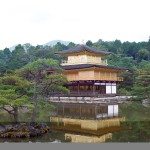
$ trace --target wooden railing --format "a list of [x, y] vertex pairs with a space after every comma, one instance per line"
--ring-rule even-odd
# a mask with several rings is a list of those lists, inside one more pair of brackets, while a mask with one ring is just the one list
[[67, 94], [59, 93], [56, 92], [51, 94], [51, 96], [62, 97], [107, 97], [105, 96], [109, 97], [116, 96], [116, 94], [101, 94], [98, 92], [94, 92], [94, 93], [91, 91], [87, 91], [83, 92], [71, 92]]
[[73, 62], [63, 61], [61, 63], [62, 66], [68, 65], [72, 65], [83, 64], [92, 64], [103, 65], [107, 65], [105, 66], [109, 65], [107, 63], [107, 61], [102, 61], [100, 62], [94, 61], [80, 62], [81, 61], [77, 62]]

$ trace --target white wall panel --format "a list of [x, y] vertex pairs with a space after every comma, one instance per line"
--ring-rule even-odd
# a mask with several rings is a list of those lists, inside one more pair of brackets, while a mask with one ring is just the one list
[[118, 116], [118, 105], [114, 105], [114, 116]]
[[106, 84], [106, 94], [111, 94], [111, 86], [107, 86]]
[[101, 85], [106, 85], [106, 83], [101, 83]]
[[112, 94], [116, 94], [116, 86], [112, 86]]
[[112, 83], [112, 85], [116, 85], [116, 83]]
[[113, 116], [113, 112], [114, 110], [113, 105], [108, 105], [108, 115], [109, 117]]

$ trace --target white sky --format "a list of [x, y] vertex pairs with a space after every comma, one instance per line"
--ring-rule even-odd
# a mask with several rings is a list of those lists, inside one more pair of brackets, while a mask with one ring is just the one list
[[150, 35], [150, 0], [0, 0], [0, 49], [18, 44], [30, 43], [34, 45], [39, 44], [43, 44], [48, 42], [52, 40], [65, 40], [80, 43], [84, 40], [84, 41], [91, 40], [94, 42], [99, 39], [106, 40], [112, 40], [119, 39], [122, 41], [147, 41]]

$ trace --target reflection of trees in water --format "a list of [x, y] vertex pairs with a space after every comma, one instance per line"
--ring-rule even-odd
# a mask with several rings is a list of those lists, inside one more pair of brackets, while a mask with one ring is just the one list
[[115, 132], [112, 137], [112, 142], [150, 142], [150, 121], [127, 121], [129, 122], [124, 122], [123, 125], [125, 129], [126, 127], [126, 129], [119, 132]]
[[129, 129], [127, 130], [121, 130], [123, 131], [113, 133], [112, 142], [150, 142], [150, 109], [146, 107], [142, 106], [141, 102], [131, 102], [129, 103], [120, 105], [120, 111], [121, 115], [126, 117], [126, 122], [123, 122], [122, 124], [125, 129]]
[[[90, 134], [80, 133], [82, 132], [74, 132], [70, 133], [67, 131], [53, 131], [46, 134], [40, 137], [32, 138], [7, 140], [7, 139], [4, 140], [0, 139], [0, 142], [8, 141], [20, 142], [30, 142], [28, 141], [35, 142], [69, 142], [66, 136], [69, 135], [72, 135], [70, 136], [74, 137], [74, 142], [83, 142], [85, 143], [104, 142], [150, 142], [150, 121], [138, 121], [142, 119], [148, 120], [147, 119], [149, 118], [150, 114], [149, 115], [150, 110], [147, 108], [143, 107], [143, 106], [136, 103], [131, 104], [121, 105], [121, 109], [120, 111], [122, 116], [125, 116], [127, 121], [121, 123], [121, 128], [117, 127], [106, 128], [100, 131], [98, 130], [96, 131], [91, 131]], [[100, 140], [100, 136], [101, 136], [108, 133], [112, 133], [112, 139], [111, 138], [104, 138], [104, 135]], [[95, 134], [100, 132], [102, 134], [97, 135]], [[107, 136], [105, 137], [109, 137], [110, 136]], [[83, 128], [82, 131], [83, 132]]]
[[3, 142], [55, 142], [57, 143], [62, 142], [66, 142], [65, 139], [65, 134], [64, 132], [52, 131], [53, 132], [49, 132], [41, 136], [26, 138], [0, 138], [0, 143]]
[[[35, 142], [73, 142], [93, 143], [108, 142], [150, 142], [150, 122], [141, 122], [143, 121], [136, 122], [132, 121], [134, 122], [129, 121], [131, 122], [126, 122], [122, 123], [122, 126], [124, 126], [124, 130], [117, 131], [112, 133], [108, 133], [104, 135], [94, 135], [90, 134], [72, 133], [60, 131], [53, 131], [46, 134], [42, 136], [31, 138], [26, 138], [20, 139], [22, 138], [10, 139], [0, 139], [0, 142], [30, 142], [28, 141]], [[72, 141], [70, 137], [74, 138], [72, 140]], [[67, 136], [70, 136], [68, 138], [67, 140]]]

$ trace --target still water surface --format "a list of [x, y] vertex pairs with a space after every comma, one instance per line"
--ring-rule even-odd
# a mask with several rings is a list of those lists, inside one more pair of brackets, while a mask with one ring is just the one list
[[[0, 142], [45, 142], [56, 143], [73, 142], [77, 142], [77, 141], [82, 143], [93, 143], [95, 141], [94, 143], [106, 142], [150, 142], [150, 127], [147, 127], [145, 126], [144, 130], [140, 130], [135, 126], [139, 126], [139, 123], [134, 123], [133, 128], [132, 130], [126, 130], [118, 131], [113, 133], [109, 133], [109, 139], [105, 138], [105, 142], [103, 139], [102, 141], [100, 140], [98, 141], [93, 138], [101, 137], [90, 135], [83, 135], [76, 133], [71, 133], [71, 136], [73, 136], [74, 139], [75, 137], [75, 141], [67, 140], [65, 139], [66, 135], [70, 134], [62, 131], [51, 131], [41, 136], [32, 138], [23, 138], [5, 139], [0, 139]], [[148, 124], [150, 123], [146, 123], [147, 125]], [[113, 135], [111, 136], [110, 136], [111, 134]], [[144, 124], [145, 124], [145, 123], [141, 123]]]

